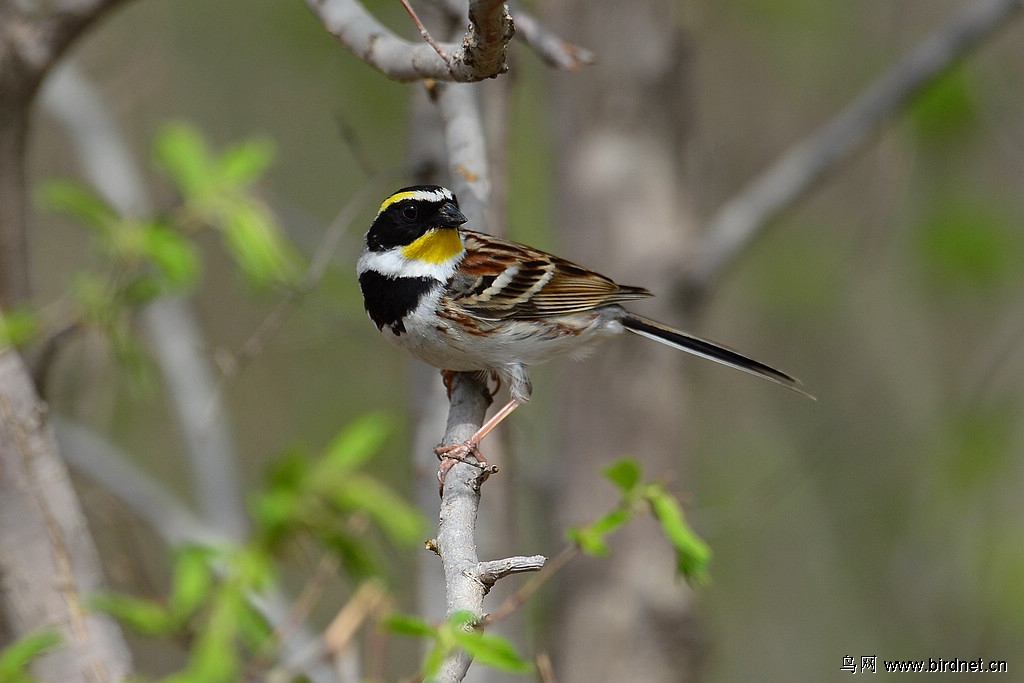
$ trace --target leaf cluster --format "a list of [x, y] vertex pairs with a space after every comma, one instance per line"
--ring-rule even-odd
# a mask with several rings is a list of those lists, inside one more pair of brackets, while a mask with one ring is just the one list
[[226, 249], [253, 285], [262, 286], [274, 283], [295, 285], [301, 273], [300, 260], [269, 209], [252, 190], [252, 186], [268, 168], [274, 156], [274, 145], [268, 138], [254, 138], [231, 146], [218, 155], [211, 152], [200, 134], [191, 126], [183, 122], [174, 122], [165, 126], [157, 136], [154, 147], [157, 164], [174, 182], [183, 200], [175, 215], [175, 221], [187, 229], [212, 228], [218, 232]]
[[189, 643], [189, 661], [183, 670], [163, 679], [164, 683], [225, 683], [238, 680], [250, 659], [278, 648], [273, 628], [259, 611], [256, 598], [278, 582], [279, 561], [296, 539], [313, 537], [323, 542], [351, 575], [382, 574], [368, 532], [373, 526], [393, 544], [408, 547], [421, 542], [426, 525], [416, 510], [394, 492], [359, 468], [378, 452], [391, 431], [391, 423], [380, 415], [368, 415], [346, 426], [318, 458], [302, 458], [293, 453], [286, 455], [270, 478], [269, 487], [251, 500], [255, 529], [247, 542], [187, 546], [177, 550], [170, 590], [164, 599], [144, 598], [111, 592], [94, 596], [92, 605], [113, 615], [144, 635], [183, 638]]
[[620, 494], [620, 502], [612, 510], [588, 525], [570, 529], [566, 536], [584, 552], [593, 555], [603, 556], [609, 554], [608, 536], [633, 518], [636, 514], [649, 513], [654, 516], [675, 553], [677, 573], [691, 583], [704, 584], [708, 578], [707, 570], [712, 551], [688, 524], [679, 501], [661, 482], [643, 482], [641, 466], [633, 459], [621, 459], [605, 467], [603, 471], [605, 477], [615, 485]]
[[176, 122], [167, 124], [154, 138], [154, 163], [172, 183], [179, 200], [171, 209], [149, 215], [124, 215], [90, 187], [67, 180], [52, 180], [44, 185], [36, 198], [46, 209], [66, 215], [88, 232], [96, 265], [71, 274], [64, 319], [48, 326], [30, 311], [14, 312], [0, 328], [0, 343], [25, 344], [48, 327], [84, 327], [102, 332], [120, 366], [137, 371], [145, 370], [145, 355], [131, 325], [135, 310], [166, 294], [189, 294], [200, 285], [203, 262], [197, 238], [202, 230], [214, 230], [246, 281], [256, 288], [297, 285], [302, 272], [301, 260], [269, 208], [258, 195], [254, 186], [273, 160], [274, 147], [267, 139], [253, 138], [230, 146], [220, 153], [211, 151], [198, 131], [188, 124]]
[[478, 627], [476, 617], [470, 612], [456, 612], [447, 621], [434, 625], [414, 616], [403, 614], [391, 614], [384, 622], [385, 627], [397, 634], [427, 639], [433, 642], [424, 657], [421, 672], [425, 680], [430, 680], [437, 676], [444, 661], [457, 649], [462, 649], [478, 663], [513, 673], [531, 673], [533, 665], [519, 655], [512, 644], [504, 637], [491, 633], [486, 633]]
[[421, 542], [427, 530], [426, 523], [417, 509], [379, 480], [359, 469], [380, 449], [393, 430], [392, 422], [383, 415], [375, 413], [358, 418], [341, 431], [317, 458], [309, 458], [296, 449], [285, 454], [272, 469], [266, 491], [252, 499], [251, 508], [261, 545], [271, 549], [279, 549], [297, 535], [312, 535], [333, 551], [349, 574], [360, 578], [383, 573], [382, 564], [375, 559], [373, 536], [367, 532], [372, 528], [378, 529], [389, 542], [400, 547], [413, 547]]

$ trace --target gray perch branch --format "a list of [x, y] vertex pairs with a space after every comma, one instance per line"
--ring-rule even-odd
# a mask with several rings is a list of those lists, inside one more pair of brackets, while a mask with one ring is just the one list
[[[540, 570], [546, 558], [537, 556], [482, 562], [477, 557], [475, 531], [480, 499], [480, 487], [487, 473], [479, 467], [463, 462], [457, 462], [447, 473], [442, 496], [439, 525], [434, 548], [441, 558], [446, 586], [447, 613], [449, 617], [458, 612], [471, 612], [480, 620], [483, 616], [483, 599], [497, 580], [512, 573]], [[491, 401], [487, 387], [468, 373], [453, 373], [450, 407], [444, 444], [448, 445], [467, 440], [478, 428]], [[442, 683], [456, 683], [463, 680], [473, 659], [465, 651], [457, 650], [445, 661], [437, 680]]]
[[513, 22], [504, 3], [499, 0], [474, 0], [469, 3], [469, 22], [462, 44], [442, 43], [443, 56], [426, 42], [410, 42], [400, 37], [382, 24], [355, 0], [306, 0], [307, 4], [332, 35], [364, 61], [391, 78], [402, 81], [411, 81], [429, 78], [446, 81], [473, 82], [495, 77], [507, 71], [507, 49], [514, 33]]

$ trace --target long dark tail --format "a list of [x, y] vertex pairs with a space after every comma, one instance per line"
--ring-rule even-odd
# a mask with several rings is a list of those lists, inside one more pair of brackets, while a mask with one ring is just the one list
[[738, 369], [762, 378], [813, 399], [814, 397], [802, 389], [798, 380], [779, 370], [720, 345], [674, 329], [652, 320], [627, 312], [621, 320], [624, 327], [637, 334], [689, 353]]

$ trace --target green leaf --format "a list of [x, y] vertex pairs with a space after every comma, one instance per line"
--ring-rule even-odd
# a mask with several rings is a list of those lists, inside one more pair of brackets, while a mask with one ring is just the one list
[[38, 330], [38, 319], [36, 313], [28, 308], [17, 308], [0, 313], [0, 350], [9, 345], [17, 347], [29, 342]]
[[604, 468], [603, 473], [605, 477], [618, 487], [623, 494], [627, 494], [633, 490], [639, 483], [641, 478], [641, 472], [640, 465], [633, 459], [624, 458], [612, 463]]
[[103, 234], [109, 230], [112, 224], [119, 220], [117, 213], [105, 200], [92, 190], [76, 182], [61, 180], [53, 180], [44, 184], [38, 195], [40, 201], [49, 209], [64, 213], [79, 220], [87, 226]]
[[237, 186], [247, 185], [257, 180], [270, 165], [275, 155], [275, 147], [273, 141], [267, 138], [254, 138], [235, 145], [224, 151], [216, 163], [216, 168], [219, 178], [227, 184]]
[[952, 491], [962, 494], [987, 490], [995, 486], [1000, 475], [1010, 467], [1010, 462], [1015, 456], [1014, 442], [1018, 433], [1020, 409], [1019, 400], [1002, 398], [981, 402], [972, 402], [942, 419], [945, 434], [942, 440], [946, 457], [942, 461], [944, 473]]
[[686, 522], [682, 509], [676, 498], [659, 486], [651, 486], [646, 493], [646, 497], [650, 503], [653, 512], [660, 524], [665, 535], [676, 551], [677, 572], [689, 581], [704, 583], [707, 578], [707, 568], [711, 555], [710, 548], [692, 529]]
[[457, 610], [447, 618], [447, 625], [453, 629], [464, 631], [473, 627], [479, 619], [471, 610]]
[[181, 551], [175, 565], [169, 602], [170, 611], [182, 622], [190, 617], [211, 596], [215, 583], [214, 577], [210, 564], [212, 553], [209, 549], [193, 545]]
[[217, 224], [223, 235], [225, 244], [233, 258], [254, 286], [263, 286], [271, 283], [294, 284], [300, 275], [299, 258], [285, 238], [268, 210], [254, 199], [244, 199], [225, 203], [220, 209], [221, 219]]
[[1013, 216], [1012, 209], [1000, 208], [998, 203], [972, 199], [946, 199], [931, 205], [931, 212], [919, 226], [917, 243], [931, 283], [941, 290], [965, 286], [984, 291], [1004, 283], [1017, 276], [1024, 265], [1024, 243], [1017, 228], [1018, 220]]
[[579, 546], [584, 553], [595, 556], [607, 556], [610, 552], [610, 548], [605, 542], [603, 536], [594, 532], [590, 527], [574, 527], [567, 530], [566, 535], [567, 539]]
[[198, 251], [193, 243], [176, 231], [157, 223], [144, 226], [142, 246], [146, 255], [154, 262], [169, 285], [176, 290], [188, 289], [194, 286], [198, 278], [200, 262]]
[[178, 622], [166, 607], [154, 601], [112, 592], [101, 592], [90, 597], [89, 604], [94, 608], [108, 613], [141, 633], [152, 635], [167, 635], [177, 630]]
[[434, 646], [427, 651], [422, 666], [422, 674], [423, 680], [430, 681], [434, 679], [440, 671], [442, 664], [454, 647], [454, 644], [447, 644], [437, 641]]
[[70, 294], [79, 307], [81, 316], [86, 322], [94, 323], [101, 327], [107, 327], [116, 317], [117, 307], [113, 301], [105, 280], [98, 274], [86, 271], [74, 273], [69, 288]]
[[582, 527], [571, 528], [567, 533], [568, 539], [577, 544], [584, 553], [597, 556], [605, 556], [610, 553], [610, 549], [605, 540], [607, 536], [628, 521], [633, 514], [630, 508], [625, 506], [618, 506], [589, 525]]
[[310, 470], [311, 464], [308, 456], [304, 449], [293, 445], [281, 453], [268, 467], [266, 478], [270, 489], [294, 489], [299, 487], [300, 483]]
[[239, 658], [236, 643], [242, 613], [247, 607], [240, 588], [231, 585], [221, 587], [210, 611], [209, 618], [193, 647], [191, 660], [187, 670], [191, 682], [227, 683], [238, 680]]
[[232, 574], [238, 584], [246, 590], [265, 590], [273, 581], [276, 573], [273, 559], [266, 553], [256, 546], [244, 546], [231, 553], [229, 560]]
[[343, 509], [353, 509], [367, 512], [394, 543], [402, 545], [410, 545], [420, 543], [426, 530], [426, 523], [418, 510], [377, 480], [366, 475], [354, 474], [346, 478], [343, 485], [328, 495]]
[[60, 634], [54, 631], [42, 630], [29, 633], [19, 638], [8, 645], [0, 652], [0, 683], [25, 683], [36, 680], [29, 676], [26, 671], [33, 661], [47, 650], [62, 642]]
[[393, 431], [393, 421], [382, 413], [369, 413], [353, 420], [342, 429], [333, 440], [317, 463], [313, 477], [317, 479], [328, 478], [332, 480], [357, 468], [376, 454]]
[[273, 536], [283, 533], [288, 525], [295, 522], [302, 503], [301, 496], [297, 490], [280, 487], [267, 492], [254, 498], [252, 504], [253, 515], [263, 530]]
[[319, 535], [323, 543], [334, 552], [341, 562], [345, 572], [356, 578], [366, 578], [381, 575], [384, 571], [384, 567], [379, 563], [373, 547], [367, 538], [354, 538], [350, 535], [333, 530], [321, 531]]
[[121, 300], [126, 304], [132, 306], [139, 306], [151, 302], [165, 291], [162, 279], [149, 274], [142, 274], [133, 280], [124, 284], [121, 293]]
[[264, 646], [274, 634], [274, 628], [258, 610], [250, 602], [244, 602], [239, 615], [238, 630], [239, 636], [245, 644], [254, 649]]
[[185, 122], [177, 121], [166, 124], [157, 134], [154, 144], [154, 151], [156, 162], [176, 184], [183, 197], [190, 199], [204, 196], [213, 190], [215, 182], [211, 169], [212, 162], [206, 143], [197, 129]]
[[505, 671], [516, 673], [530, 673], [533, 669], [532, 664], [520, 656], [514, 647], [507, 639], [495, 634], [490, 634], [479, 631], [455, 631], [455, 639], [458, 644], [479, 663], [485, 665]]
[[419, 617], [411, 615], [399, 613], [393, 613], [386, 616], [382, 621], [383, 627], [392, 632], [403, 636], [431, 638], [436, 637], [437, 629]]
[[937, 145], [948, 144], [950, 139], [968, 133], [977, 123], [977, 96], [967, 70], [961, 67], [948, 72], [923, 92], [910, 106], [909, 118], [921, 139]]
[[626, 507], [618, 507], [609, 512], [591, 524], [589, 528], [592, 532], [604, 537], [616, 530], [625, 523], [632, 517], [632, 511]]

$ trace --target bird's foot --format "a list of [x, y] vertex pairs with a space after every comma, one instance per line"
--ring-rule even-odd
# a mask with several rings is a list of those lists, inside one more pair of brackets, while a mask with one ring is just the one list
[[482, 484], [490, 475], [498, 472], [498, 468], [487, 461], [479, 450], [478, 440], [471, 438], [466, 441], [455, 444], [437, 446], [434, 451], [440, 461], [437, 476], [439, 484], [439, 492], [443, 495], [445, 477], [450, 469], [458, 462], [468, 464], [479, 469], [480, 473], [476, 481], [477, 485]]

